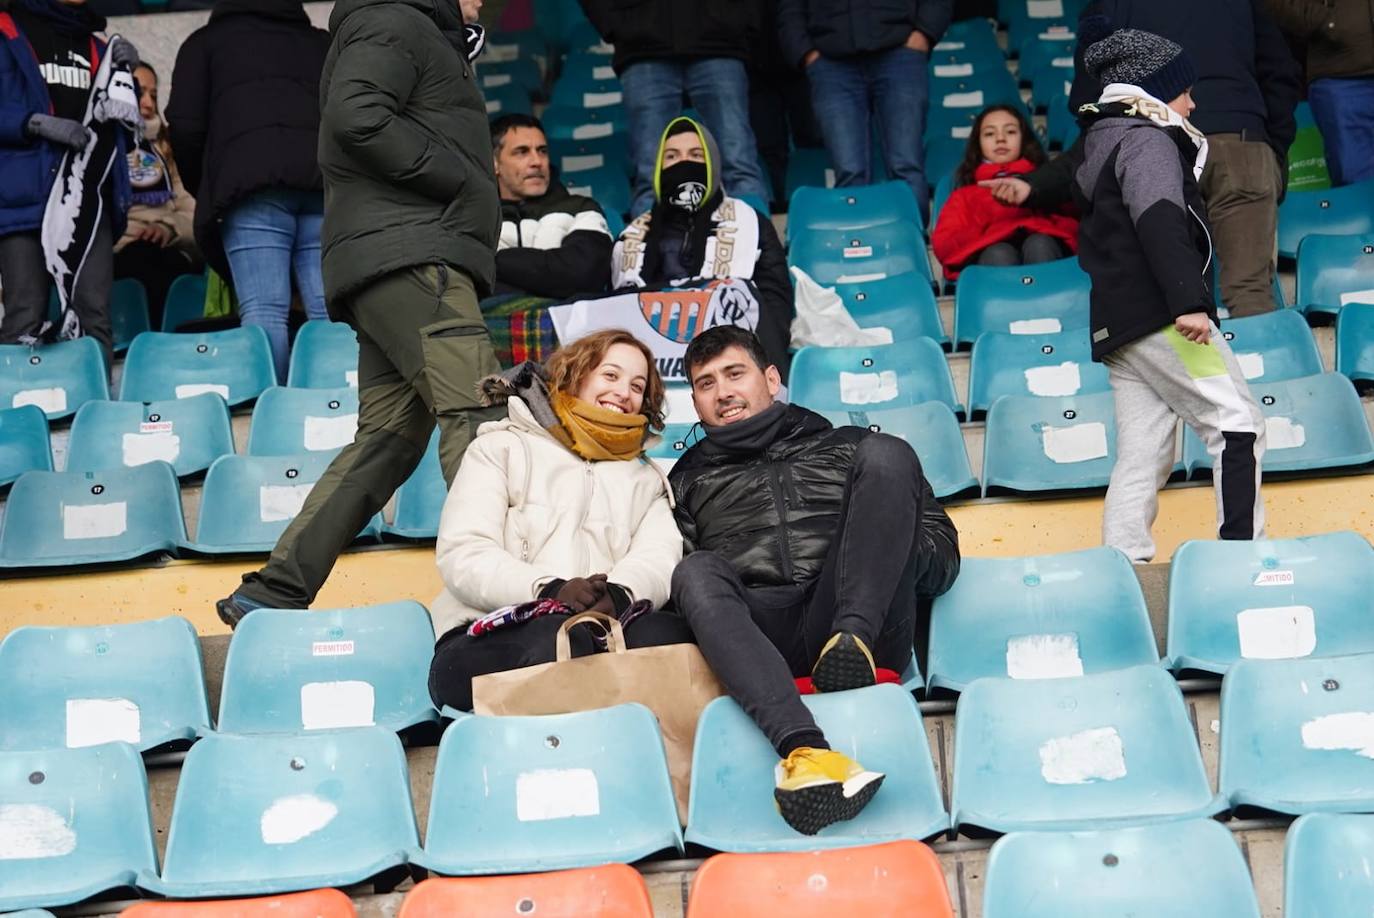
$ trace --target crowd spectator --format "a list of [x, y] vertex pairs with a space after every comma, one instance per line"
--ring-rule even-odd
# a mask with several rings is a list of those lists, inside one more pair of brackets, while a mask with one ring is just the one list
[[603, 211], [593, 198], [571, 194], [551, 173], [547, 138], [539, 120], [527, 114], [507, 114], [495, 120], [491, 127], [495, 171], [501, 202], [502, 222], [496, 257], [496, 294], [524, 294], [563, 300], [579, 294], [596, 294], [604, 291], [609, 280], [612, 239]]
[[[590, 609], [614, 615], [624, 623], [627, 644], [630, 648], [691, 641], [691, 631], [678, 615], [653, 610], [667, 603], [672, 571], [682, 554], [682, 540], [673, 518], [666, 484], [654, 465], [642, 458], [647, 437], [664, 423], [665, 390], [648, 347], [623, 330], [595, 332], [555, 351], [545, 367], [529, 362], [483, 382], [484, 399], [508, 405], [509, 420], [484, 425], [465, 456], [444, 507], [437, 544], [437, 562], [445, 590], [432, 606], [438, 641], [430, 674], [430, 693], [436, 705], [471, 710], [473, 676], [553, 661], [556, 632], [571, 614]], [[595, 646], [586, 628], [569, 634], [574, 656], [595, 652]]]
[[723, 686], [757, 724], [781, 758], [775, 796], [783, 818], [797, 831], [812, 835], [831, 822], [853, 817], [870, 801], [883, 777], [832, 750], [798, 693], [793, 678], [809, 676], [816, 691], [836, 691], [874, 684], [880, 667], [900, 674], [913, 656], [919, 597], [941, 594], [951, 586], [960, 568], [956, 527], [935, 499], [912, 447], [900, 439], [855, 426], [836, 427], [807, 409], [777, 401], [782, 380], [753, 335], [737, 326], [717, 326], [693, 338], [683, 359], [704, 436], [678, 460], [671, 472], [676, 518], [689, 552], [672, 576], [672, 597]]
[[207, 24], [191, 34], [178, 50], [167, 113], [170, 140], [184, 183], [196, 200], [195, 237], [210, 266], [234, 285], [242, 324], [263, 327], [270, 341], [278, 382], [285, 384], [288, 367], [288, 322], [292, 299], [292, 279], [309, 319], [327, 319], [320, 269], [320, 237], [323, 208], [322, 182], [316, 159], [320, 121], [319, 80], [330, 36], [312, 25], [299, 0], [217, 0]]
[[177, 276], [200, 271], [203, 266], [194, 239], [193, 225], [195, 201], [185, 189], [175, 164], [158, 105], [158, 77], [151, 65], [143, 62], [133, 71], [139, 94], [139, 107], [144, 123], [142, 136], [127, 156], [132, 196], [125, 233], [114, 245], [114, 278], [135, 278], [142, 283], [148, 295], [152, 327], [158, 329], [168, 288]]
[[929, 188], [924, 171], [923, 135], [929, 88], [928, 75], [929, 54], [951, 22], [952, 0], [890, 0], [884, 3], [859, 3], [848, 0], [780, 0], [778, 19], [782, 49], [792, 63], [804, 69], [816, 118], [835, 169], [837, 186], [863, 185], [872, 181], [871, 122], [876, 119], [888, 174], [909, 184], [922, 213], [928, 212]]
[[[86, 8], [85, 0], [11, 0], [0, 9], [0, 283], [3, 287], [3, 316], [0, 320], [0, 343], [37, 343], [52, 336], [47, 328], [49, 293], [53, 281], [44, 252], [42, 231], [54, 185], [64, 165], [73, 165], [76, 151], [87, 151], [87, 161], [100, 168], [93, 158], [102, 152], [121, 162], [132, 142], [133, 132], [115, 122], [88, 123], [88, 106], [107, 44], [95, 34], [104, 31], [105, 19]], [[90, 214], [91, 238], [76, 271], [68, 305], [82, 333], [98, 341], [110, 363], [113, 344], [109, 306], [114, 240], [123, 234], [131, 194], [128, 168], [112, 168], [104, 179], [93, 184], [73, 183], [67, 187], [83, 187], [82, 197], [62, 203]], [[138, 63], [137, 50], [125, 40], [108, 49], [114, 64], [126, 71]]]
[[775, 213], [788, 206], [786, 178], [793, 148], [822, 148], [823, 140], [813, 112], [808, 88], [804, 80], [798, 80], [795, 62], [787, 58], [781, 47], [777, 24], [778, 0], [757, 0], [760, 19], [760, 36], [748, 63], [751, 125], [755, 135], [761, 163], [765, 169]]
[[320, 160], [326, 191], [322, 272], [333, 319], [352, 325], [359, 343], [359, 417], [356, 438], [337, 455], [277, 544], [266, 567], [246, 575], [240, 588], [216, 605], [221, 619], [232, 626], [257, 607], [306, 608], [313, 601], [339, 555], [419, 464], [437, 421], [439, 461], [449, 485], [480, 422], [505, 417], [505, 407], [483, 407], [476, 398], [477, 382], [500, 370], [477, 302], [493, 290], [500, 212], [485, 103], [471, 66], [485, 40], [476, 20], [482, 0], [435, 4], [427, 0], [337, 0], [330, 17], [331, 42], [319, 89], [322, 102]]
[[663, 126], [682, 111], [684, 93], [723, 146], [725, 156], [722, 183], [731, 195], [765, 202], [769, 196], [758, 162], [756, 145], [749, 118], [749, 90], [745, 62], [750, 60], [758, 23], [754, 0], [643, 0], [628, 4], [618, 0], [580, 0], [583, 10], [605, 41], [614, 45], [614, 65], [621, 82], [629, 130], [629, 150], [635, 170], [631, 213], [645, 212], [653, 202], [657, 152]]
[[1220, 534], [1223, 539], [1261, 538], [1264, 529], [1259, 473], [1266, 425], [1235, 356], [1220, 332], [1206, 269], [1213, 254], [1198, 185], [1211, 150], [1209, 140], [1187, 120], [1194, 107], [1189, 90], [1197, 76], [1189, 54], [1173, 42], [1148, 32], [1120, 29], [1104, 36], [1080, 30], [1085, 68], [1104, 88], [1101, 98], [1086, 111], [1085, 163], [1076, 171], [1075, 188], [1083, 213], [1079, 260], [1091, 279], [1091, 354], [1107, 366], [1115, 404], [1117, 456], [1104, 506], [1103, 541], [1139, 564], [1153, 559], [1155, 547], [1150, 531], [1158, 509], [1157, 491], [1167, 480], [1174, 464], [1176, 418], [1181, 417], [1203, 440], [1212, 458]]
[[1374, 5], [1368, 0], [1266, 0], [1267, 9], [1284, 31], [1305, 45], [1309, 104], [1325, 145], [1327, 163], [1335, 185], [1343, 185], [1374, 177]]
[[786, 375], [791, 320], [794, 314], [793, 291], [783, 247], [771, 222], [746, 203], [727, 194], [721, 186], [722, 154], [709, 130], [688, 117], [678, 117], [669, 123], [655, 158], [654, 207], [636, 218], [622, 233], [614, 248], [611, 267], [613, 288], [660, 288], [685, 282], [731, 278], [751, 281], [759, 294], [758, 333], [771, 360]]
[[982, 182], [1029, 173], [1047, 160], [1030, 124], [1016, 107], [996, 104], [983, 110], [976, 119], [962, 160], [954, 174], [954, 189], [939, 213], [931, 241], [946, 278], [953, 281], [967, 264], [1002, 265], [1034, 264], [1063, 258], [1077, 250], [1077, 221], [1068, 206], [1049, 213], [999, 202]]

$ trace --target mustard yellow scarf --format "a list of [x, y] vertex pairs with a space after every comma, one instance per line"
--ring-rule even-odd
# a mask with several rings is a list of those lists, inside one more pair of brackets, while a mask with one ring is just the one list
[[551, 430], [555, 437], [578, 456], [593, 461], [636, 459], [642, 452], [648, 419], [642, 414], [624, 414], [609, 410], [576, 398], [561, 391], [552, 393], [552, 407], [562, 427]]

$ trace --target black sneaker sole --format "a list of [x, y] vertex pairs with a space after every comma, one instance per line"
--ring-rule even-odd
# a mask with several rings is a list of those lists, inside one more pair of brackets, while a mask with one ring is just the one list
[[790, 791], [775, 788], [775, 800], [783, 818], [791, 828], [804, 835], [814, 835], [827, 826], [834, 823], [851, 819], [858, 815], [873, 798], [883, 782], [884, 776], [880, 775], [850, 797], [845, 797], [843, 785], [837, 782], [818, 785]]
[[820, 657], [812, 671], [812, 683], [816, 692], [825, 693], [849, 690], [874, 685], [876, 681], [876, 675], [869, 659], [858, 645], [855, 638], [848, 634], [842, 634], [834, 646]]

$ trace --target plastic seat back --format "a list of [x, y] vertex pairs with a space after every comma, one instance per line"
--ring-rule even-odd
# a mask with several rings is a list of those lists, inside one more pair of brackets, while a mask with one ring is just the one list
[[595, 199], [605, 212], [623, 217], [629, 211], [631, 204], [631, 186], [622, 170], [614, 166], [603, 166], [599, 168], [579, 172], [569, 176], [566, 186], [569, 193], [582, 195]]
[[813, 187], [823, 189], [834, 189], [836, 180], [835, 173], [827, 152], [822, 148], [797, 148], [789, 155], [786, 177], [786, 193], [789, 200], [803, 187]]
[[357, 913], [349, 896], [337, 889], [317, 889], [304, 892], [252, 899], [204, 900], [189, 902], [152, 901], [138, 903], [120, 912], [120, 918], [354, 918]]
[[210, 734], [191, 748], [181, 768], [161, 879], [144, 885], [150, 890], [172, 898], [260, 895], [358, 883], [403, 863], [419, 843], [404, 751], [396, 735], [379, 727], [282, 736]]
[[1069, 108], [1069, 93], [1062, 93], [1051, 98], [1047, 106], [1046, 143], [1050, 149], [1065, 150], [1072, 146], [1081, 131], [1075, 115]]
[[858, 186], [839, 189], [827, 189], [811, 186], [799, 188], [791, 196], [788, 213], [789, 232], [806, 229], [853, 230], [904, 220], [917, 226], [924, 225], [915, 199], [907, 183], [899, 181], [888, 181], [866, 186]]
[[114, 351], [119, 354], [126, 350], [135, 336], [150, 329], [150, 316], [147, 292], [142, 283], [134, 278], [124, 278], [113, 281], [110, 293], [110, 314]]
[[833, 284], [834, 288], [859, 326], [864, 328], [885, 327], [891, 330], [893, 342], [922, 337], [932, 338], [946, 348], [950, 340], [943, 326], [937, 301], [924, 275], [919, 271], [912, 274], [894, 275], [879, 279]]
[[42, 409], [34, 405], [26, 405], [20, 408], [0, 409], [0, 486], [8, 485], [25, 472], [33, 470], [52, 471], [52, 459], [48, 423]]
[[709, 703], [699, 722], [694, 752], [687, 840], [722, 852], [799, 851], [929, 837], [947, 829], [949, 825], [920, 713], [910, 692], [890, 683], [857, 690], [802, 697], [832, 747], [860, 761], [866, 769], [886, 773], [884, 783], [869, 805], [852, 820], [834, 823], [811, 837], [797, 833], [784, 822], [772, 799], [777, 752], [733, 699], [721, 698]]
[[867, 410], [860, 406], [851, 411], [824, 410], [819, 412], [836, 426], [852, 425], [895, 436], [909, 443], [920, 459], [922, 470], [937, 498], [977, 496], [979, 485], [972, 472], [959, 423], [952, 410], [942, 402], [926, 402], [918, 405]]
[[1089, 279], [1074, 257], [1041, 264], [999, 267], [973, 265], [960, 272], [955, 298], [955, 347], [970, 345], [984, 332], [1003, 332], [1026, 335], [1040, 335], [1079, 330], [1086, 336], [1089, 320]]
[[476, 69], [478, 80], [483, 92], [515, 84], [532, 95], [540, 92], [543, 86], [543, 75], [539, 64], [535, 57], [530, 56], [504, 61], [481, 61]]
[[492, 118], [509, 114], [533, 114], [533, 103], [530, 93], [519, 85], [512, 84], [484, 90], [485, 106], [488, 116]]
[[1277, 235], [1279, 256], [1296, 259], [1303, 239], [1312, 234], [1333, 234], [1337, 235], [1374, 234], [1374, 179], [1340, 187], [1309, 191], [1296, 191], [1287, 195], [1279, 207]]
[[1065, 830], [1211, 816], [1225, 809], [1224, 801], [1213, 797], [1192, 724], [1179, 687], [1171, 675], [1158, 665], [1144, 665], [1068, 679], [979, 679], [967, 686], [959, 700], [955, 726], [955, 757], [952, 803], [955, 826], [1005, 832], [1030, 829]]
[[929, 338], [918, 338], [884, 345], [833, 348], [810, 346], [801, 348], [794, 357], [789, 379], [790, 401], [816, 411], [849, 411], [910, 406], [932, 401], [941, 402], [957, 413], [963, 413], [963, 406], [957, 398], [947, 360], [938, 344]]
[[659, 436], [659, 441], [646, 450], [646, 456], [658, 466], [666, 476], [680, 457], [705, 434], [698, 431], [694, 432], [692, 424], [669, 424]]
[[45, 567], [125, 561], [159, 552], [172, 552], [185, 538], [178, 484], [171, 465], [157, 461], [136, 467], [85, 473], [33, 471], [22, 474], [11, 488], [0, 538], [0, 567]]
[[272, 387], [263, 392], [254, 407], [247, 453], [256, 456], [282, 456], [314, 452], [333, 453], [353, 442], [358, 421], [358, 389], [351, 387], [328, 389], [306, 389], [283, 387]]
[[438, 452], [439, 432], [435, 429], [418, 466], [396, 492], [393, 523], [385, 525], [382, 530], [385, 535], [406, 539], [436, 539], [443, 507], [448, 495], [448, 487], [444, 479]]
[[1159, 655], [1142, 591], [1129, 560], [1117, 550], [1105, 547], [1061, 554], [1015, 558], [965, 558], [954, 587], [934, 601], [930, 632], [929, 687], [962, 690], [975, 679], [991, 676], [1024, 679], [1064, 678], [1158, 662]]
[[190, 740], [211, 729], [199, 640], [194, 627], [183, 617], [168, 618], [97, 627], [22, 627], [10, 632], [0, 645], [0, 692], [7, 701], [0, 711], [0, 750], [47, 748], [78, 748], [119, 741], [147, 751], [173, 741]]
[[982, 416], [998, 397], [1006, 395], [1052, 397], [1076, 396], [1110, 391], [1106, 367], [1091, 360], [1091, 346], [1087, 335], [1076, 330], [1050, 334], [1021, 335], [1004, 332], [985, 332], [974, 343], [970, 364], [969, 407], [974, 417]]
[[187, 398], [147, 403], [111, 401], [87, 402], [78, 412], [71, 429], [67, 462], [67, 471], [93, 472], [137, 466], [160, 460], [170, 463], [178, 476], [182, 477], [205, 471], [218, 457], [234, 453], [234, 444], [228, 409], [223, 399], [211, 392]]
[[1301, 817], [1290, 826], [1286, 836], [1284, 866], [1284, 917], [1289, 918], [1360, 918], [1374, 899], [1374, 879], [1364, 866], [1374, 860], [1374, 815], [1314, 814]]
[[592, 914], [600, 918], [653, 918], [654, 912], [647, 887], [641, 873], [623, 863], [545, 873], [490, 877], [440, 878], [425, 880], [408, 893], [397, 918], [448, 918], [455, 915], [537, 915], [541, 918], [581, 918]]
[[1337, 319], [1335, 370], [1349, 378], [1363, 391], [1374, 378], [1374, 304], [1351, 303], [1342, 309]]
[[930, 283], [930, 268], [923, 237], [917, 224], [898, 222], [849, 231], [821, 230], [800, 231], [793, 233], [788, 264], [799, 267], [820, 284], [830, 286], [837, 283], [880, 280], [886, 277], [913, 272]]
[[872, 918], [953, 918], [954, 914], [939, 858], [921, 842], [902, 840], [882, 844], [832, 850], [780, 853], [718, 854], [706, 860], [696, 872], [688, 905], [687, 918], [747, 918], [767, 914], [847, 914]]
[[984, 494], [1006, 491], [1027, 492], [1106, 487], [1115, 459], [1115, 420], [1112, 393], [1103, 393], [1063, 398], [1004, 396], [994, 401], [987, 415], [983, 471]]
[[1221, 325], [1222, 332], [1235, 354], [1247, 381], [1254, 383], [1264, 383], [1315, 375], [1323, 372], [1321, 357], [1311, 330], [1297, 310], [1279, 309], [1272, 312], [1243, 318], [1224, 320]]
[[403, 601], [376, 606], [323, 611], [259, 610], [250, 615], [235, 629], [226, 662], [218, 723], [219, 731], [235, 733], [295, 733], [334, 728], [380, 726], [395, 731], [438, 719], [427, 689], [427, 676], [435, 639], [429, 613], [416, 601]]
[[550, 156], [564, 180], [576, 183], [575, 173], [606, 167], [617, 168], [629, 178], [632, 174], [632, 165], [626, 151], [626, 143], [622, 134], [602, 137], [581, 139], [550, 137]]
[[120, 399], [127, 401], [156, 401], [188, 397], [205, 392], [218, 393], [231, 407], [249, 401], [276, 383], [267, 335], [260, 326], [245, 326], [217, 332], [174, 334], [150, 332], [138, 336], [130, 347], [120, 388]]
[[157, 863], [144, 766], [135, 747], [122, 743], [111, 743], [85, 748], [0, 753], [0, 875], [0, 910], [8, 911], [33, 907], [54, 907], [74, 903], [109, 890], [140, 885], [143, 877], [156, 874]]
[[314, 320], [305, 323], [298, 332], [291, 350], [288, 385], [297, 388], [334, 388], [358, 385], [358, 343], [355, 331], [345, 323]]
[[[1350, 303], [1374, 304], [1374, 232], [1351, 235], [1328, 235], [1325, 227], [1320, 233], [1306, 236], [1298, 247], [1296, 274], [1296, 304], [1309, 316], [1326, 316], [1338, 314]], [[1313, 195], [1326, 192], [1308, 192]]]
[[162, 320], [159, 331], [166, 333], [175, 333], [181, 325], [197, 321], [204, 318], [208, 284], [207, 276], [203, 274], [187, 274], [176, 277], [169, 286], [164, 305]]
[[[617, 103], [607, 103], [604, 107], [590, 108], [567, 105], [551, 105], [541, 118], [550, 141], [582, 141], [605, 140], [618, 136], [622, 142], [627, 131], [626, 114], [623, 106]], [[603, 93], [586, 93], [589, 97], [612, 97], [620, 95], [619, 90]]]
[[21, 345], [0, 345], [0, 409], [17, 408], [32, 404], [41, 408], [49, 419], [69, 417], [88, 401], [109, 399], [108, 374], [100, 348], [93, 338], [85, 337], [36, 347]]

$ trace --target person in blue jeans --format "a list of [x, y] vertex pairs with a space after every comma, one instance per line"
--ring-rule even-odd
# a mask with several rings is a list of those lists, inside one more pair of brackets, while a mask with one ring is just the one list
[[922, 214], [928, 212], [929, 188], [924, 170], [923, 134], [928, 95], [928, 54], [951, 23], [953, 0], [891, 0], [881, 4], [842, 0], [779, 0], [778, 21], [779, 37], [785, 56], [803, 69], [810, 87], [813, 109], [834, 168], [836, 186], [862, 185], [872, 182], [872, 123], [875, 119], [887, 172], [910, 186]]
[[758, 10], [755, 3], [742, 0], [647, 0], [627, 5], [621, 0], [580, 0], [585, 13], [604, 39], [615, 46], [613, 63], [621, 81], [629, 131], [629, 151], [634, 167], [632, 214], [640, 214], [653, 207], [656, 158], [664, 127], [690, 104], [721, 147], [726, 193], [760, 207], [770, 200], [750, 122], [749, 83], [745, 67], [758, 31]]

